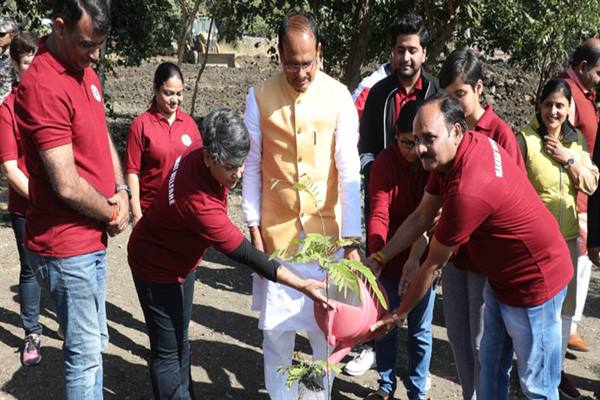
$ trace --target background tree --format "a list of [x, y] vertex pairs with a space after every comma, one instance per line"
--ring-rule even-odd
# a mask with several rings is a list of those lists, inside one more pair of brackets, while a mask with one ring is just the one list
[[545, 82], [566, 66], [571, 52], [586, 38], [598, 36], [600, 28], [600, 9], [597, 0], [504, 0], [499, 2], [492, 0], [482, 0], [473, 12], [475, 23], [469, 27], [465, 26], [461, 27], [462, 36], [458, 42], [467, 45], [475, 45], [490, 53], [499, 48], [510, 56], [510, 62], [527, 70], [534, 71], [538, 76], [537, 91], [533, 94], [537, 100]]

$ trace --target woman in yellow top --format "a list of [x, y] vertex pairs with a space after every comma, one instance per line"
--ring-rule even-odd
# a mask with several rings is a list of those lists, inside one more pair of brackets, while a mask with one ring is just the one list
[[[590, 195], [597, 189], [599, 172], [597, 167], [592, 163], [581, 132], [574, 128], [568, 120], [569, 107], [572, 97], [570, 87], [563, 79], [553, 79], [546, 83], [541, 94], [535, 118], [517, 136], [525, 162], [529, 179], [543, 202], [555, 217], [560, 227], [561, 232], [569, 247], [574, 268], [577, 268], [577, 248], [576, 241], [579, 234], [579, 228], [576, 202], [578, 190]], [[575, 310], [576, 283], [577, 272], [568, 286], [567, 294], [562, 309], [563, 342], [562, 353], [564, 359], [571, 321]]]

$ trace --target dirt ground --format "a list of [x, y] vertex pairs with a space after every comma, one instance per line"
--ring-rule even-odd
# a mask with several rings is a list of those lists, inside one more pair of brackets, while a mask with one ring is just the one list
[[[251, 279], [248, 268], [235, 264], [220, 254], [209, 251], [198, 270], [190, 335], [194, 388], [197, 399], [267, 399], [262, 374], [261, 334], [257, 327], [257, 315], [250, 310]], [[6, 213], [6, 184], [3, 179], [0, 183], [0, 269], [4, 277], [0, 282], [0, 399], [61, 399], [63, 394], [61, 342], [58, 337], [56, 318], [48, 297], [43, 297], [41, 321], [44, 327], [42, 362], [38, 367], [27, 368], [20, 366], [18, 350], [24, 334], [19, 326], [18, 283], [19, 266], [13, 235]], [[126, 260], [126, 247], [129, 230], [109, 241], [109, 276], [106, 305], [109, 323], [110, 344], [104, 358], [104, 395], [112, 399], [151, 399], [151, 392], [146, 364], [149, 346], [142, 315]], [[219, 106], [228, 106], [243, 113], [244, 97], [249, 86], [269, 77], [276, 69], [265, 56], [238, 57], [239, 68], [209, 67], [202, 78], [196, 111], [198, 117]], [[114, 113], [109, 119], [109, 128], [121, 148], [131, 118], [146, 109], [151, 93], [151, 83], [153, 72], [160, 59], [155, 59], [137, 68], [119, 68], [109, 75], [107, 85]], [[600, 334], [600, 269], [593, 272], [585, 315], [579, 330], [593, 349], [588, 353], [568, 354], [565, 369], [586, 399], [600, 398]], [[503, 63], [488, 66], [488, 79], [485, 99], [516, 128], [526, 122], [532, 111], [531, 97], [535, 81], [533, 77], [511, 71]], [[439, 293], [435, 311], [433, 354], [431, 366], [432, 382], [429, 399], [453, 399], [461, 397], [450, 348], [445, 331], [441, 303], [444, 294]], [[334, 383], [332, 399], [361, 399], [377, 386], [377, 374], [372, 370], [360, 377], [339, 376]], [[184, 65], [186, 96], [184, 110], [188, 111], [197, 65]], [[230, 215], [241, 226], [240, 196], [238, 190], [230, 195]], [[399, 380], [406, 374], [407, 361], [405, 347], [401, 345], [398, 360]], [[309, 353], [308, 341], [300, 336], [297, 341], [300, 352]], [[513, 380], [511, 399], [520, 399], [517, 382]], [[400, 383], [396, 398], [406, 399], [405, 391]], [[402, 329], [398, 336], [402, 344], [405, 340], [406, 332]]]

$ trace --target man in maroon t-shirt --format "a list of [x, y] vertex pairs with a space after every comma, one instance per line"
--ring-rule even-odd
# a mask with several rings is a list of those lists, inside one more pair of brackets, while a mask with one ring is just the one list
[[15, 112], [18, 126], [22, 135], [27, 169], [30, 175], [29, 188], [29, 206], [26, 217], [26, 245], [31, 266], [39, 280], [47, 281], [64, 336], [65, 399], [102, 399], [102, 351], [108, 343], [105, 304], [107, 233], [113, 235], [122, 231], [128, 223], [128, 192], [124, 182], [118, 156], [107, 130], [100, 81], [90, 65], [98, 59], [100, 46], [105, 39], [109, 26], [109, 9], [106, 0], [89, 0], [85, 2], [69, 0], [57, 3], [52, 34], [41, 40], [38, 53], [19, 86], [16, 97]]
[[417, 143], [417, 152], [425, 169], [431, 171], [425, 194], [418, 208], [409, 216], [382, 250], [371, 256], [369, 265], [376, 269], [412, 243], [433, 223], [441, 206], [442, 210], [428, 254], [395, 312], [372, 327], [376, 335], [389, 331], [398, 319], [402, 320], [429, 288], [434, 278], [458, 246], [467, 244], [470, 255], [488, 279], [484, 294], [485, 308], [483, 334], [480, 351], [481, 370], [479, 399], [507, 398], [512, 354], [516, 352], [521, 388], [527, 397], [558, 399], [561, 363], [560, 350], [561, 332], [560, 313], [567, 285], [573, 274], [568, 251], [555, 220], [540, 200], [524, 174], [508, 153], [485, 135], [466, 130], [464, 115], [459, 103], [446, 93], [427, 100], [416, 117], [413, 129]]
[[[570, 66], [561, 76], [568, 84], [571, 89], [572, 97], [569, 113], [569, 121], [582, 132], [589, 153], [594, 155], [594, 148], [600, 117], [596, 105], [596, 98], [597, 88], [600, 84], [600, 39], [592, 38], [585, 41], [574, 50]], [[593, 246], [587, 250], [586, 245], [588, 233], [587, 225], [588, 195], [579, 191], [577, 198], [577, 208], [579, 220], [580, 232], [578, 243], [579, 256], [575, 270], [575, 275], [576, 286], [575, 295], [565, 301], [569, 303], [575, 302], [574, 314], [564, 333], [569, 333], [568, 348], [577, 351], [588, 351], [589, 347], [582, 337], [577, 333], [577, 324], [581, 321], [589, 286], [592, 262], [597, 262], [600, 258], [600, 247]], [[576, 397], [576, 392], [571, 389], [572, 397]], [[568, 316], [563, 316], [564, 320], [568, 325]]]

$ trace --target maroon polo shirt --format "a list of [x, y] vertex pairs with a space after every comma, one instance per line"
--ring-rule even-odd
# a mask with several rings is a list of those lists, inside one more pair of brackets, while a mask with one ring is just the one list
[[429, 194], [442, 196], [442, 212], [435, 234], [436, 239], [444, 246], [456, 246], [468, 243], [469, 256], [487, 277], [499, 300], [505, 304], [517, 307], [532, 307], [546, 302], [566, 286], [573, 276], [573, 270], [567, 246], [560, 232], [557, 222], [541, 201], [525, 175], [504, 149], [489, 138], [479, 133], [467, 131], [461, 141], [451, 168], [445, 174], [435, 171], [431, 173], [426, 189]]
[[115, 191], [115, 180], [100, 82], [92, 68], [88, 67], [81, 71], [72, 71], [47, 49], [44, 38], [40, 42], [39, 49], [30, 67], [18, 87], [15, 105], [15, 113], [19, 129], [22, 134], [26, 164], [29, 172], [29, 190], [30, 202], [27, 214], [26, 231], [26, 247], [39, 255], [57, 257], [69, 257], [105, 249], [107, 240], [104, 223], [85, 216], [62, 201], [53, 189], [39, 152], [70, 144], [73, 151], [74, 161], [78, 174], [102, 196], [111, 197]]
[[193, 271], [200, 262], [205, 250], [210, 246], [227, 255], [239, 247], [243, 239], [243, 235], [227, 216], [227, 190], [216, 181], [204, 163], [202, 156], [202, 143], [198, 141], [175, 162], [172, 170], [159, 189], [155, 200], [134, 229], [128, 242], [128, 260], [134, 276], [148, 283], [171, 283], [182, 282], [189, 273]]
[[[28, 173], [25, 164], [25, 160], [21, 136], [18, 129], [14, 113], [14, 105], [17, 85], [14, 85], [9, 95], [4, 101], [0, 107], [0, 163], [4, 163], [8, 161], [17, 161], [17, 167], [28, 177]], [[28, 200], [20, 194], [9, 185], [9, 192], [8, 209], [10, 213], [22, 216], [25, 216], [28, 205]]]
[[[474, 130], [487, 136], [494, 140], [506, 151], [522, 170], [526, 175], [526, 167], [515, 135], [510, 126], [494, 112], [492, 106], [486, 106], [484, 113], [480, 118], [477, 123]], [[461, 246], [457, 251], [456, 255], [452, 260], [455, 266], [460, 269], [476, 272], [480, 272], [478, 266], [472, 263], [469, 258], [467, 250], [465, 246]]]
[[394, 93], [395, 110], [394, 121], [397, 120], [401, 110], [406, 103], [417, 99], [418, 95], [423, 89], [422, 74], [419, 72], [420, 75], [417, 81], [410, 91], [406, 93], [406, 89], [402, 85], [398, 84], [398, 90]]
[[[381, 250], [408, 216], [416, 209], [422, 198], [427, 180], [428, 174], [422, 167], [420, 162], [410, 164], [401, 154], [397, 145], [393, 144], [381, 152], [373, 162], [369, 183], [369, 191], [371, 212], [368, 223], [369, 235], [368, 239], [369, 251], [373, 253]], [[381, 276], [384, 278], [399, 281], [401, 277], [403, 267], [410, 253], [410, 247], [387, 262]]]
[[[567, 82], [571, 89], [573, 101], [575, 102], [575, 127], [581, 131], [585, 140], [589, 154], [593, 156], [596, 136], [600, 120], [600, 116], [597, 109], [595, 101], [596, 97], [596, 90], [588, 91], [580, 85], [580, 81], [573, 69], [569, 68], [561, 77]], [[577, 204], [578, 212], [585, 213], [587, 212], [588, 195], [581, 191], [577, 192]]]
[[169, 125], [168, 121], [158, 110], [154, 105], [150, 109], [136, 117], [130, 126], [127, 144], [125, 162], [126, 173], [131, 173], [139, 175], [140, 189], [140, 204], [144, 213], [152, 202], [158, 189], [169, 172], [175, 160], [193, 143], [197, 141], [202, 141], [201, 135], [195, 122], [189, 115], [179, 109], [176, 110], [176, 115], [172, 125]]

